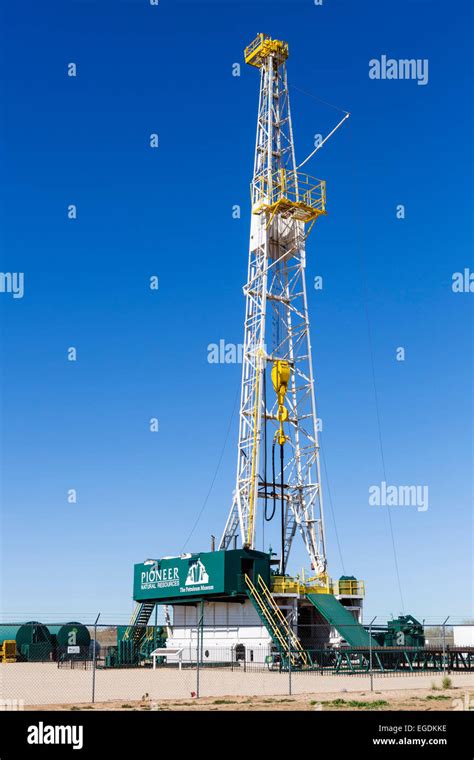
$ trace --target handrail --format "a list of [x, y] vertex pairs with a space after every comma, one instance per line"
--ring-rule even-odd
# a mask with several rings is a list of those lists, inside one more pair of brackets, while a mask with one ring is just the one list
[[[247, 584], [259, 607], [266, 619], [270, 624], [273, 631], [286, 655], [290, 657], [293, 664], [297, 662], [294, 651], [291, 651], [291, 645], [295, 648], [304, 665], [308, 665], [308, 656], [282, 612], [276, 604], [261, 576], [258, 577], [258, 582], [263, 594], [263, 598], [250, 578], [246, 573], [245, 578]], [[287, 634], [288, 638], [283, 635], [277, 624], [281, 626]], [[276, 622], [269, 613], [266, 603], [270, 609], [270, 611], [276, 618]]]
[[246, 60], [252, 52], [253, 53], [262, 43], [265, 39], [269, 39], [269, 36], [262, 33], [260, 33], [244, 50], [244, 56]]
[[[246, 582], [260, 609], [265, 618], [271, 626], [273, 633], [279, 642], [282, 649], [288, 655], [288, 644], [281, 632], [275, 624], [262, 601], [259, 593], [247, 573], [245, 576]], [[294, 655], [290, 655], [293, 663], [294, 659]]]
[[364, 581], [356, 579], [355, 580], [349, 579], [333, 581], [329, 580], [322, 586], [320, 580], [317, 584], [318, 578], [310, 578], [301, 580], [298, 578], [293, 578], [286, 576], [273, 576], [272, 580], [271, 591], [274, 593], [287, 593], [300, 595], [304, 595], [308, 593], [329, 593], [335, 595], [342, 595], [365, 596], [365, 586]]
[[277, 205], [305, 209], [309, 217], [326, 213], [326, 181], [312, 177], [308, 174], [291, 170], [280, 169], [270, 176], [265, 172], [255, 177], [251, 184], [251, 197], [254, 213], [260, 213], [261, 211], [274, 209]]
[[365, 596], [365, 586], [364, 581], [356, 579], [355, 580], [349, 579], [332, 581], [331, 585], [332, 593], [336, 595], [348, 595]]
[[292, 642], [300, 654], [305, 664], [308, 664], [307, 659], [307, 655], [294, 631], [271, 595], [268, 588], [261, 577], [260, 575], [258, 578], [259, 584], [268, 602], [274, 610], [281, 622], [283, 626], [287, 629]]
[[141, 604], [139, 601], [136, 605], [134, 610], [132, 614], [131, 620], [129, 625], [124, 633], [122, 640], [128, 640], [131, 632], [134, 628], [141, 609]]
[[134, 610], [132, 614], [131, 620], [124, 633], [122, 640], [128, 640], [130, 636], [130, 631], [134, 634], [133, 638], [136, 638], [136, 630], [147, 627], [147, 623], [140, 625], [137, 623], [138, 619], [143, 608], [148, 605], [153, 606], [151, 602], [137, 602]]

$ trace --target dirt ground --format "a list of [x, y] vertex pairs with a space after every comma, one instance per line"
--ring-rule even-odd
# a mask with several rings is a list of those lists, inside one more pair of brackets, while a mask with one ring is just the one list
[[444, 690], [420, 689], [385, 691], [369, 691], [328, 693], [302, 694], [291, 696], [210, 697], [170, 700], [152, 700], [146, 694], [142, 700], [125, 702], [121, 701], [88, 703], [73, 705], [69, 704], [28, 706], [26, 710], [62, 710], [165, 711], [276, 711], [327, 711], [365, 710], [388, 711], [451, 711], [457, 709], [470, 709], [474, 711], [474, 691], [459, 688]]
[[[203, 669], [199, 675], [199, 700], [194, 696], [197, 690], [197, 671], [192, 669], [163, 668], [154, 670], [143, 668], [97, 670], [94, 681], [92, 670], [60, 668], [54, 663], [2, 663], [0, 667], [0, 710], [4, 701], [4, 705], [18, 704], [20, 709], [46, 709], [193, 710], [275, 710], [302, 709], [306, 710], [335, 709], [421, 709], [425, 710], [454, 709], [453, 699], [469, 699], [474, 708], [474, 673], [450, 674], [448, 689], [443, 689], [443, 674], [429, 674], [381, 676], [374, 677], [374, 692], [370, 691], [370, 680], [368, 676], [305, 674], [293, 674], [291, 678], [292, 696], [288, 696], [290, 676], [286, 673], [229, 671], [224, 669]], [[92, 706], [92, 692], [94, 686], [95, 702]]]

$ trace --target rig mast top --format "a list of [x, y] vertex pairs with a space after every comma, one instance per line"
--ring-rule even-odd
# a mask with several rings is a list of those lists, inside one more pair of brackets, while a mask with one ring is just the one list
[[[244, 56], [246, 63], [261, 69], [261, 78], [259, 127], [263, 131], [261, 144], [257, 144], [255, 170], [251, 189], [252, 199], [252, 213], [270, 212], [270, 222], [277, 213], [285, 218], [291, 217], [300, 221], [313, 223], [321, 214], [325, 214], [326, 185], [324, 181], [314, 179], [305, 173], [297, 172], [295, 160], [291, 118], [286, 70], [286, 62], [289, 52], [287, 42], [272, 39], [261, 32], [254, 41], [245, 49]], [[280, 121], [273, 121], [271, 111], [275, 108], [279, 108]]]
[[260, 69], [271, 55], [278, 66], [288, 58], [289, 51], [287, 43], [282, 41], [272, 39], [267, 35], [260, 33], [244, 51], [245, 62]]

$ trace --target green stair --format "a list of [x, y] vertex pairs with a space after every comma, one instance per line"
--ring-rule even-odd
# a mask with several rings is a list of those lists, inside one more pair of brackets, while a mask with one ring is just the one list
[[333, 626], [348, 643], [351, 647], [379, 647], [377, 641], [371, 637], [364, 627], [357, 622], [352, 614], [331, 594], [313, 593], [305, 596], [316, 608], [332, 627]]
[[132, 640], [136, 643], [139, 642], [144, 634], [145, 630], [155, 606], [155, 602], [143, 602], [137, 604], [133, 613], [129, 626], [125, 632], [123, 639], [125, 641]]

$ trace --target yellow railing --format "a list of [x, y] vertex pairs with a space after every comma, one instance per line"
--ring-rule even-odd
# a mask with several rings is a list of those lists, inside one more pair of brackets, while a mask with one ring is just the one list
[[321, 578], [311, 578], [305, 579], [303, 573], [303, 579], [284, 576], [272, 576], [271, 590], [273, 594], [291, 594], [304, 595], [310, 593], [329, 593], [335, 595], [346, 595], [365, 596], [365, 590], [364, 582], [360, 580], [344, 580], [332, 581], [328, 579], [325, 581]]
[[261, 174], [254, 179], [251, 186], [251, 192], [253, 213], [258, 214], [267, 210], [274, 212], [282, 211], [290, 214], [299, 215], [304, 220], [309, 221], [326, 212], [326, 181], [314, 178], [304, 173], [281, 169], [269, 177], [267, 174]]
[[269, 39], [269, 36], [261, 33], [244, 49], [244, 56], [246, 63], [250, 59], [252, 55], [256, 50], [263, 42], [265, 39]]
[[244, 59], [246, 63], [258, 67], [260, 67], [265, 59], [270, 55], [274, 56], [278, 66], [288, 58], [288, 44], [280, 40], [276, 40], [265, 34], [261, 33], [244, 49]]
[[364, 581], [358, 580], [339, 580], [331, 582], [331, 593], [335, 595], [348, 595], [365, 596], [365, 586]]
[[245, 576], [245, 580], [252, 596], [255, 600], [263, 616], [272, 630], [273, 636], [278, 642], [284, 652], [287, 652], [288, 644], [285, 637], [274, 620], [272, 615], [266, 607], [262, 599], [255, 586], [247, 574]]
[[291, 594], [304, 595], [308, 593], [329, 593], [329, 588], [327, 585], [315, 584], [304, 582], [299, 579], [292, 578], [284, 576], [274, 576], [272, 579], [271, 590], [273, 594]]
[[257, 604], [261, 612], [271, 629], [274, 637], [279, 643], [283, 651], [287, 656], [291, 656], [292, 663], [296, 665], [298, 656], [300, 658], [303, 665], [308, 665], [308, 657], [299, 640], [282, 612], [276, 603], [262, 578], [258, 575], [258, 584], [260, 587], [260, 593], [248, 575], [246, 573], [245, 581], [250, 592]]
[[288, 638], [292, 641], [290, 647], [294, 648], [301, 658], [303, 664], [308, 665], [308, 659], [307, 654], [303, 648], [297, 636], [292, 629], [289, 623], [271, 595], [270, 591], [260, 576], [259, 575], [258, 580], [260, 591], [263, 597], [270, 608], [273, 609], [273, 613], [280, 623], [280, 624], [287, 633]]

